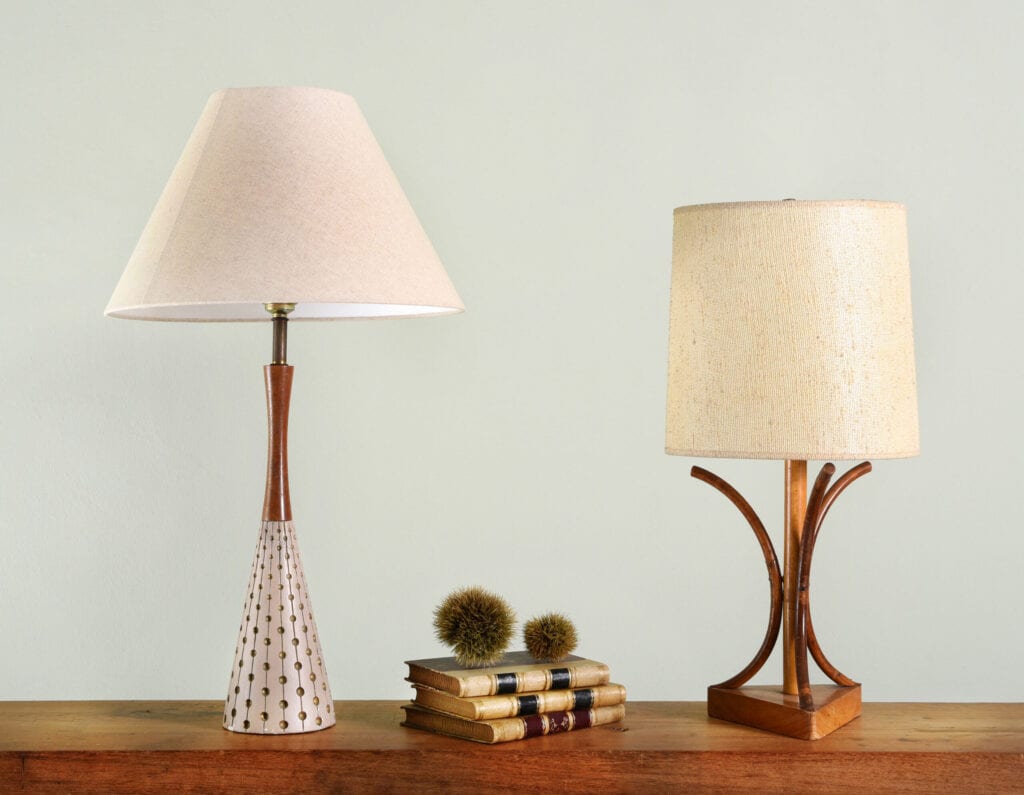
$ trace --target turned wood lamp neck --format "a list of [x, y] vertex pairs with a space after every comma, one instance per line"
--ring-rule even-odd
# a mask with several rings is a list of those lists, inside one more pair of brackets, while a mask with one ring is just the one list
[[264, 521], [292, 521], [290, 499], [288, 477], [287, 446], [288, 418], [293, 371], [293, 367], [287, 364], [287, 315], [294, 310], [294, 304], [265, 304], [266, 310], [272, 315], [273, 331], [272, 363], [264, 367], [268, 416], [268, 450], [265, 498], [262, 517]]

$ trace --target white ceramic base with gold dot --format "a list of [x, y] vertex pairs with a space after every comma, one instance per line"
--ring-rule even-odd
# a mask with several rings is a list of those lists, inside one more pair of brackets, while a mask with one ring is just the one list
[[292, 522], [263, 521], [246, 597], [229, 688], [224, 710], [224, 728], [237, 732], [256, 734], [287, 734], [317, 731], [335, 725], [334, 707]]

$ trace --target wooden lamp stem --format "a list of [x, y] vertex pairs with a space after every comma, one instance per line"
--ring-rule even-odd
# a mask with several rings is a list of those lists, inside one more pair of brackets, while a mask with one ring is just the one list
[[798, 598], [798, 580], [797, 573], [800, 559], [801, 539], [807, 505], [807, 462], [803, 460], [785, 460], [784, 571], [783, 575], [784, 591], [783, 626], [783, 693], [796, 696], [799, 692], [796, 668], [795, 617]]
[[287, 450], [288, 416], [294, 367], [286, 364], [271, 364], [264, 367], [268, 415], [268, 453], [265, 498], [262, 517], [263, 521], [292, 521], [289, 488]]
[[288, 421], [291, 389], [294, 368], [286, 363], [287, 355], [287, 314], [294, 309], [294, 304], [269, 304], [265, 307], [273, 316], [273, 348], [272, 363], [264, 367], [268, 415], [268, 449], [266, 487], [262, 519], [266, 521], [292, 521], [288, 476], [287, 445]]

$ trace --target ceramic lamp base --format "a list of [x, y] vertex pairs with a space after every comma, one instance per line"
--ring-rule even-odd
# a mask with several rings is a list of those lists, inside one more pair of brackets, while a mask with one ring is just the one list
[[230, 731], [254, 734], [291, 734], [322, 730], [335, 724], [334, 708], [292, 521], [263, 521], [247, 592], [225, 708], [223, 726]]
[[815, 707], [809, 710], [801, 709], [799, 695], [785, 695], [779, 686], [753, 686], [738, 688], [726, 688], [714, 686], [708, 688], [708, 716], [804, 740], [820, 739], [861, 715], [861, 685], [852, 686], [812, 685], [811, 690]]

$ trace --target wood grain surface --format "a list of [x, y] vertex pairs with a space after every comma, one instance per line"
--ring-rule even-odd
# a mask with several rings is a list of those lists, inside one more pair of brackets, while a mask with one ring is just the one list
[[233, 734], [220, 728], [221, 703], [201, 701], [0, 702], [0, 792], [428, 792], [473, 793], [499, 791], [610, 792], [959, 792], [1024, 792], [1024, 704], [864, 704], [862, 717], [816, 743], [795, 740], [708, 718], [704, 702], [633, 702], [623, 723], [495, 746], [485, 746], [399, 727], [401, 701], [337, 702], [337, 727], [313, 734], [271, 737]]
[[812, 702], [812, 709], [801, 708], [801, 697], [786, 694], [777, 686], [750, 686], [736, 689], [714, 686], [708, 687], [708, 714], [713, 717], [808, 741], [817, 741], [860, 716], [862, 708], [860, 684], [852, 687], [829, 685], [809, 685], [807, 692]]

